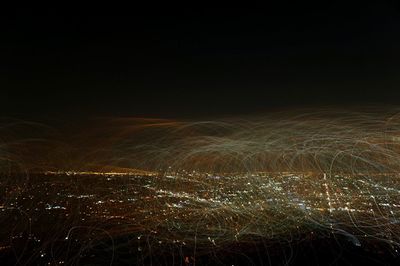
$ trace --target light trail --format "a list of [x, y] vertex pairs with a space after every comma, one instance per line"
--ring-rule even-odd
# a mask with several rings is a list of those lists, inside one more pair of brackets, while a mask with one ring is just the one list
[[[27, 132], [25, 125], [19, 134], [6, 133], [0, 151], [8, 160], [0, 160], [4, 174], [0, 186], [5, 196], [0, 203], [2, 232], [10, 232], [5, 239], [21, 239], [28, 225], [33, 229], [29, 241], [36, 238], [44, 250], [61, 239], [69, 244], [76, 240], [90, 246], [110, 238], [117, 239], [121, 237], [135, 238], [127, 245], [137, 245], [136, 252], [150, 257], [157, 249], [170, 245], [184, 249], [192, 255], [227, 248], [233, 243], [246, 243], [254, 241], [264, 241], [268, 243], [292, 243], [305, 236], [314, 238], [316, 233], [342, 235], [356, 246], [363, 246], [369, 241], [377, 241], [387, 244], [394, 250], [400, 249], [400, 119], [395, 109], [387, 112], [332, 112], [322, 111], [300, 115], [281, 113], [255, 117], [229, 118], [210, 121], [182, 121], [127, 119], [114, 119], [80, 132], [69, 142], [42, 137], [40, 142], [24, 139], [18, 135]], [[39, 224], [55, 218], [51, 236], [42, 230]], [[9, 223], [9, 217], [19, 217], [17, 223]], [[11, 245], [0, 241], [0, 246]]]
[[325, 188], [325, 193], [327, 198], [328, 208], [329, 211], [331, 215], [333, 210], [331, 199], [331, 198], [329, 190], [329, 187], [327, 181], [327, 176], [325, 172], [323, 175], [324, 184], [323, 182], [323, 184]]

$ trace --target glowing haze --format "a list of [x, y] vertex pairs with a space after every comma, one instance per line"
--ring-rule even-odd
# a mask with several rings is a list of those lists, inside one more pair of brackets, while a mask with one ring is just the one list
[[107, 171], [112, 170], [126, 172], [132, 169], [155, 172], [176, 171], [183, 170], [216, 173], [299, 172], [366, 174], [370, 172], [379, 173], [397, 173], [400, 167], [399, 154], [400, 137], [399, 132], [400, 121], [396, 110], [369, 109], [367, 112], [322, 110], [314, 111], [301, 110], [289, 112], [277, 112], [261, 116], [247, 116], [200, 121], [128, 118], [92, 119], [79, 128], [60, 129], [42, 124], [11, 120], [2, 121], [0, 132], [2, 137], [1, 158], [3, 167], [19, 166], [20, 170], [49, 171]]

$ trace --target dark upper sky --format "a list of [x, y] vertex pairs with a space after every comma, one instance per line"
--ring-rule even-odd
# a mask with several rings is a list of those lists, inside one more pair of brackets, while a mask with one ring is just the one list
[[213, 114], [238, 114], [307, 105], [386, 103], [400, 104], [400, 10], [390, 1], [379, 1], [350, 6], [347, 0], [342, 3], [332, 1], [323, 5], [286, 4], [252, 8], [236, 7], [213, 8], [207, 7], [186, 8], [129, 6], [77, 7], [18, 8], [6, 11], [6, 16], [1, 16], [0, 87], [4, 90], [1, 111], [4, 115], [34, 116], [55, 115], [118, 115], [174, 117]]

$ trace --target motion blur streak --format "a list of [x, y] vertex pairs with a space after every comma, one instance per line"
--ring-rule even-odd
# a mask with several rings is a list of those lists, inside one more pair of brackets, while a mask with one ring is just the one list
[[[6, 123], [1, 128], [2, 138], [1, 151], [2, 187], [5, 196], [2, 205], [2, 239], [18, 238], [20, 232], [28, 232], [38, 240], [37, 254], [48, 254], [49, 247], [71, 245], [73, 237], [84, 247], [77, 247], [78, 253], [94, 245], [107, 243], [117, 250], [115, 241], [123, 236], [128, 238], [122, 245], [135, 249], [137, 263], [157, 255], [161, 247], [179, 247], [190, 258], [202, 253], [223, 249], [234, 243], [265, 241], [269, 244], [280, 242], [291, 243], [317, 231], [344, 237], [355, 246], [361, 246], [371, 240], [386, 244], [397, 253], [400, 242], [400, 118], [396, 109], [386, 110], [372, 109], [368, 111], [337, 111], [327, 110], [272, 113], [266, 116], [230, 118], [202, 121], [181, 121], [158, 119], [113, 118], [92, 120], [82, 127], [65, 130], [33, 123]], [[56, 219], [52, 229], [56, 234], [47, 235], [39, 225], [47, 215]], [[11, 215], [22, 216], [17, 224], [8, 222]], [[70, 263], [77, 261], [77, 256], [67, 257]], [[11, 247], [14, 243], [5, 241], [2, 246]], [[61, 257], [54, 252], [52, 259]]]

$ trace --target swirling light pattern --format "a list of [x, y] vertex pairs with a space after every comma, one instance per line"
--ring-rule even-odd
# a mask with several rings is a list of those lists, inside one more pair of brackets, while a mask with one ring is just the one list
[[[99, 256], [98, 250], [108, 250], [101, 259], [112, 263], [122, 258], [137, 264], [161, 264], [166, 253], [176, 254], [172, 261], [177, 264], [195, 264], [197, 257], [225, 250], [244, 243], [264, 243], [266, 248], [279, 243], [293, 244], [306, 239], [330, 235], [343, 238], [356, 247], [383, 245], [395, 256], [399, 255], [400, 230], [400, 121], [396, 110], [360, 112], [317, 111], [299, 114], [289, 113], [276, 113], [261, 117], [228, 118], [210, 121], [178, 121], [155, 119], [124, 119], [100, 120], [101, 126], [87, 129], [67, 144], [65, 140], [42, 142], [34, 160], [20, 155], [20, 161], [29, 174], [29, 178], [10, 180], [10, 175], [4, 175], [2, 185], [4, 195], [1, 205], [1, 252], [13, 252], [17, 261], [25, 263], [40, 260], [44, 262], [74, 264], [91, 256]], [[63, 167], [59, 157], [53, 154], [62, 154], [70, 160]], [[63, 143], [60, 148], [53, 143]], [[34, 145], [26, 145], [27, 150]]]

